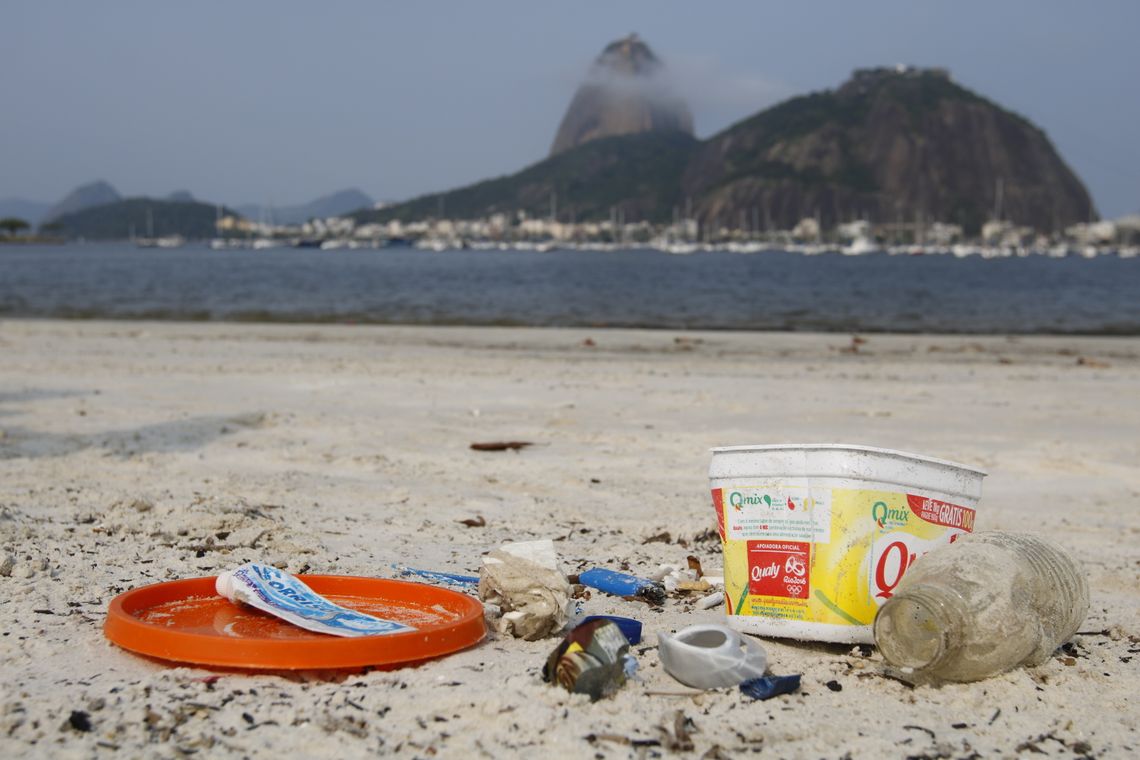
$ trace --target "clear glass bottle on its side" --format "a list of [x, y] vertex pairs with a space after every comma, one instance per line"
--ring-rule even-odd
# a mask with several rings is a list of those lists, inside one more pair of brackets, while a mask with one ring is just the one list
[[980, 680], [1022, 665], [1039, 665], [1076, 632], [1088, 611], [1088, 584], [1083, 570], [1063, 549], [1044, 539], [1028, 534], [995, 532], [962, 535], [955, 543], [937, 549], [918, 559], [906, 574], [893, 595], [879, 610], [874, 623], [874, 640], [888, 663], [898, 669], [901, 676], [916, 683]]

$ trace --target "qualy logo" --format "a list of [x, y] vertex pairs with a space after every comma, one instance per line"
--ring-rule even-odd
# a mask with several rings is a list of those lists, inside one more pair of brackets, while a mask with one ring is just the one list
[[[873, 541], [871, 554], [872, 562], [871, 590], [876, 598], [884, 600], [891, 598], [895, 590], [910, 567], [916, 560], [938, 546], [942, 545], [942, 540], [924, 540], [904, 532], [890, 532]], [[949, 538], [949, 542], [953, 543], [961, 533], [954, 533]]]
[[749, 593], [755, 595], [791, 599], [805, 599], [809, 596], [810, 578], [810, 543], [781, 541], [747, 541], [749, 571]]

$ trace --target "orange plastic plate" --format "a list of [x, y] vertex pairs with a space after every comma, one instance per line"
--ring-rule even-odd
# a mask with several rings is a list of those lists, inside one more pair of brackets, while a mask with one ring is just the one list
[[171, 661], [229, 668], [284, 670], [353, 668], [369, 666], [398, 666], [447, 655], [477, 644], [485, 635], [482, 603], [459, 592], [403, 581], [349, 576], [305, 575], [299, 577], [316, 592], [345, 607], [415, 627], [415, 631], [384, 635], [348, 638], [310, 632], [249, 607], [240, 606], [216, 594], [214, 577], [195, 578], [149, 585], [125, 592], [112, 599], [103, 631], [109, 640], [131, 652]]

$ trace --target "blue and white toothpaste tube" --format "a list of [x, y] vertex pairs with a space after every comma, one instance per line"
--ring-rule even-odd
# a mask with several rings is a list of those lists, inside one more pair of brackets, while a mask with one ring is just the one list
[[397, 633], [415, 630], [409, 626], [351, 610], [334, 603], [316, 593], [295, 576], [269, 566], [257, 563], [247, 563], [232, 571], [220, 573], [214, 585], [218, 594], [234, 602], [243, 603], [309, 631], [345, 637], [355, 637]]

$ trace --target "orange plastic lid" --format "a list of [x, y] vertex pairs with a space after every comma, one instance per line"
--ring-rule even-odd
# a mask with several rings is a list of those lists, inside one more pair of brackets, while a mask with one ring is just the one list
[[119, 594], [110, 603], [104, 631], [108, 639], [128, 651], [165, 660], [229, 668], [284, 670], [305, 669], [329, 669], [404, 665], [450, 654], [477, 644], [485, 635], [482, 603], [455, 591], [404, 581], [350, 576], [304, 575], [299, 577], [314, 590], [339, 605], [416, 628], [410, 632], [349, 638], [311, 632], [249, 607], [238, 605], [215, 593], [215, 577], [194, 578], [145, 586]]

